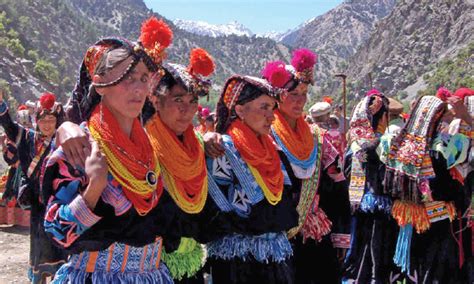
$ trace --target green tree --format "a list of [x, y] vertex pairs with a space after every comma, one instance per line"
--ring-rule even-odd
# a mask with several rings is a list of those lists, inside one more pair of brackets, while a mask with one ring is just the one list
[[36, 63], [34, 69], [35, 72], [39, 78], [49, 81], [49, 82], [57, 84], [59, 81], [59, 73], [55, 65], [43, 59], [39, 59]]
[[27, 53], [28, 58], [29, 58], [35, 62], [37, 62], [39, 58], [39, 55], [37, 51], [35, 50], [29, 50]]
[[10, 39], [7, 44], [7, 48], [11, 51], [17, 56], [23, 56], [25, 49], [21, 43], [19, 39]]

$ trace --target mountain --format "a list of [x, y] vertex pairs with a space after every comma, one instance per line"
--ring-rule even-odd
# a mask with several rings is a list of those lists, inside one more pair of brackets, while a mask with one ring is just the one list
[[377, 22], [381, 19], [389, 14], [395, 6], [396, 0], [346, 0], [335, 8], [322, 15], [307, 21], [296, 28], [285, 33], [279, 41], [293, 48], [305, 47], [314, 50], [318, 55], [318, 62], [316, 80], [330, 82], [335, 79], [331, 76], [345, 66], [345, 63], [370, 36], [374, 30]]
[[242, 36], [246, 36], [251, 37], [253, 34], [250, 29], [241, 24], [236, 21], [233, 21], [227, 24], [219, 25], [215, 25], [202, 21], [192, 21], [186, 20], [176, 19], [172, 21], [176, 26], [181, 29], [189, 32], [195, 34], [204, 36], [217, 37], [233, 35]]
[[[56, 93], [61, 101], [66, 101], [77, 77], [77, 71], [86, 49], [102, 36], [123, 36], [132, 40], [138, 38], [141, 22], [153, 14], [159, 18], [163, 17], [147, 8], [143, 0], [0, 0], [0, 80], [0, 84], [9, 86], [12, 94], [19, 102], [37, 97], [46, 90]], [[262, 38], [232, 35], [214, 38], [209, 36], [194, 34], [181, 29], [165, 18], [174, 33], [174, 41], [168, 51], [168, 61], [187, 65], [191, 48], [198, 47], [206, 48], [216, 61], [216, 74], [212, 79], [217, 86], [221, 86], [227, 77], [234, 73], [258, 75], [266, 61], [289, 57], [289, 49], [283, 45], [266, 38]]]
[[[375, 30], [366, 42], [348, 62], [347, 74], [354, 89], [363, 90], [368, 88], [366, 78], [371, 74], [374, 87], [380, 88], [390, 95], [395, 95], [403, 92], [411, 98], [426, 86], [424, 78], [429, 78], [431, 73], [436, 73], [440, 61], [452, 61], [461, 50], [474, 43], [474, 1], [457, 0], [451, 1], [427, 0], [423, 1], [407, 0], [398, 2], [392, 13], [387, 17], [378, 22]], [[472, 67], [472, 53], [466, 58], [471, 58], [471, 63], [460, 68], [465, 70], [458, 76], [474, 78], [474, 71]], [[439, 85], [449, 83], [439, 81]], [[452, 72], [449, 68], [445, 72]]]

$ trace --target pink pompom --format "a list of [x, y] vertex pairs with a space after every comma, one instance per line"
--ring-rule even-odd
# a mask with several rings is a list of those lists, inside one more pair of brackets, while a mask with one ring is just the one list
[[287, 82], [291, 79], [291, 74], [287, 71], [285, 67], [285, 63], [282, 61], [275, 61], [273, 62], [269, 62], [265, 67], [262, 72], [263, 77], [269, 81], [272, 86], [280, 88], [283, 88]]
[[376, 89], [373, 89], [369, 90], [366, 94], [367, 97], [369, 97], [373, 95], [381, 94], [382, 93], [378, 90]]
[[301, 48], [302, 49], [295, 50], [293, 53], [293, 57], [291, 61], [291, 65], [295, 68], [297, 72], [302, 72], [309, 69], [313, 69], [315, 64], [316, 64], [317, 59], [317, 55], [309, 49]]
[[452, 94], [448, 89], [444, 87], [440, 87], [437, 91], [436, 96], [437, 97], [443, 101], [446, 101], [450, 96], [451, 98]]
[[201, 115], [203, 118], [207, 118], [209, 116], [210, 112], [209, 108], [205, 107], [204, 107], [201, 112]]

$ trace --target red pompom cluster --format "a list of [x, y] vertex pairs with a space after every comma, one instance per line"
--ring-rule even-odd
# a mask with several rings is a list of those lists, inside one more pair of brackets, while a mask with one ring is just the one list
[[458, 88], [453, 95], [463, 100], [466, 98], [464, 97], [473, 96], [474, 94], [474, 90], [469, 88]]
[[333, 103], [333, 99], [332, 98], [328, 96], [324, 96], [323, 99], [323, 101], [328, 103], [332, 105]]
[[190, 64], [188, 68], [191, 74], [195, 75], [197, 74], [205, 77], [210, 75], [214, 72], [215, 66], [213, 59], [206, 50], [205, 50], [201, 48], [196, 48], [191, 51], [190, 56]]
[[366, 93], [367, 98], [368, 97], [369, 97], [373, 95], [377, 95], [382, 93], [378, 90], [376, 89], [372, 89], [370, 90]]
[[167, 47], [172, 43], [173, 33], [169, 26], [162, 20], [158, 20], [155, 16], [151, 17], [142, 24], [140, 37], [139, 40], [143, 45], [147, 49], [154, 49], [157, 43], [159, 44], [162, 49]]
[[53, 107], [56, 101], [56, 98], [54, 94], [46, 92], [47, 93], [43, 93], [39, 100], [41, 108], [44, 109], [51, 110]]
[[451, 98], [452, 94], [448, 89], [444, 87], [440, 87], [437, 91], [436, 96], [437, 97], [443, 101], [446, 101], [450, 96]]
[[269, 81], [272, 86], [280, 88], [283, 88], [287, 82], [291, 79], [291, 74], [287, 71], [285, 67], [285, 63], [282, 61], [276, 61], [267, 63], [262, 72], [263, 77]]
[[309, 49], [301, 48], [302, 49], [298, 49], [293, 52], [293, 57], [291, 61], [291, 65], [295, 68], [297, 72], [302, 72], [309, 69], [313, 69], [315, 64], [316, 64], [317, 59], [317, 55]]

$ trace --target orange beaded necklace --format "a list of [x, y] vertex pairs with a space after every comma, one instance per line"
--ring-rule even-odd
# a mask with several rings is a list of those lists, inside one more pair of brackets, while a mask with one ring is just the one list
[[163, 168], [163, 175], [166, 187], [171, 196], [180, 208], [187, 213], [199, 213], [203, 208], [207, 199], [208, 186], [207, 171], [203, 146], [198, 139], [191, 124], [183, 134], [183, 141], [180, 141], [174, 132], [164, 124], [159, 115], [155, 115], [146, 126], [146, 129], [149, 134], [152, 145], [154, 149], [158, 154], [158, 159]]
[[307, 160], [310, 156], [314, 148], [314, 139], [310, 129], [308, 125], [302, 116], [297, 119], [296, 126], [296, 131], [292, 129], [280, 111], [278, 110], [274, 111], [275, 116], [275, 120], [272, 125], [273, 129], [286, 147], [294, 156], [300, 160]]
[[138, 119], [134, 120], [130, 139], [122, 130], [119, 124], [109, 109], [101, 103], [94, 110], [88, 122], [88, 127], [91, 135], [98, 144], [101, 150], [106, 157], [109, 171], [116, 181], [120, 184], [125, 195], [132, 203], [134, 207], [140, 215], [145, 215], [156, 206], [162, 193], [163, 189], [161, 178], [159, 178], [160, 172], [160, 167], [147, 135], [140, 123]]
[[264, 192], [264, 195], [271, 204], [276, 204], [281, 198], [283, 190], [284, 177], [281, 167], [281, 162], [277, 151], [269, 135], [263, 135], [259, 137], [246, 125], [239, 120], [235, 120], [230, 126], [227, 132], [231, 137], [235, 146], [246, 163], [248, 164], [251, 171]]

